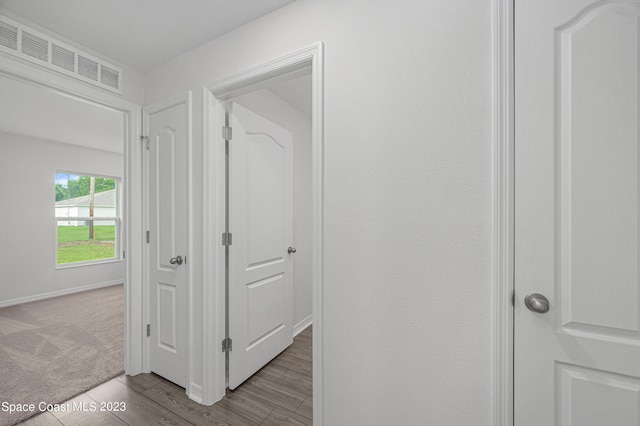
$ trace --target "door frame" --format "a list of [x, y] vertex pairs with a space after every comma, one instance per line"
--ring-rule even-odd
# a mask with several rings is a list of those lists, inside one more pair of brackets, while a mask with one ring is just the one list
[[[184, 265], [186, 269], [185, 286], [185, 376], [185, 386], [187, 395], [196, 402], [202, 402], [202, 389], [194, 383], [193, 362], [194, 351], [193, 324], [195, 320], [193, 306], [194, 302], [192, 289], [193, 273], [192, 262], [187, 261], [194, 251], [192, 245], [193, 225], [193, 206], [192, 139], [192, 92], [189, 90], [142, 107], [142, 134], [148, 137], [149, 127], [149, 116], [179, 105], [185, 105], [186, 150], [185, 154], [186, 162], [186, 179], [186, 210], [185, 239], [186, 247], [184, 255], [186, 259]], [[145, 325], [150, 323], [150, 293], [149, 280], [150, 272], [149, 243], [144, 243], [143, 248], [143, 267], [142, 301], [141, 307]], [[149, 169], [149, 151], [142, 147], [142, 177], [143, 197], [142, 204], [143, 226], [145, 231], [150, 229], [150, 210], [148, 201], [149, 185], [148, 173]], [[150, 340], [146, 335], [143, 340], [143, 372], [151, 372], [150, 349]]]
[[514, 198], [515, 194], [514, 155], [514, 123], [515, 103], [514, 71], [515, 57], [514, 6], [515, 0], [492, 0], [492, 113], [493, 201], [492, 282], [493, 317], [492, 330], [493, 340], [492, 369], [492, 414], [494, 426], [513, 426], [515, 421], [514, 416], [513, 382], [514, 378], [514, 311], [512, 303], [514, 295]]
[[0, 55], [0, 75], [33, 85], [75, 100], [122, 113], [124, 117], [123, 137], [124, 175], [122, 217], [121, 248], [125, 254], [123, 258], [125, 265], [124, 292], [125, 313], [124, 326], [124, 365], [126, 374], [135, 375], [143, 372], [143, 341], [142, 288], [143, 271], [142, 267], [143, 249], [142, 239], [133, 236], [143, 236], [142, 205], [142, 150], [138, 140], [141, 130], [141, 105], [123, 99], [104, 90], [91, 87], [84, 83], [74, 81], [64, 76]]
[[212, 262], [203, 261], [203, 360], [214, 360], [203, 364], [203, 403], [210, 404], [225, 396], [225, 357], [220, 345], [225, 336], [225, 251], [221, 243], [221, 236], [225, 231], [225, 159], [224, 140], [220, 131], [224, 124], [225, 100], [258, 89], [266, 82], [279, 78], [290, 78], [298, 73], [312, 71], [312, 178], [313, 226], [312, 261], [313, 369], [313, 417], [315, 425], [322, 425], [323, 391], [322, 355], [323, 339], [322, 295], [323, 281], [323, 246], [324, 174], [323, 155], [324, 137], [323, 42], [318, 42], [307, 47], [213, 82], [203, 87], [203, 133], [204, 137], [203, 152], [203, 232], [204, 238], [203, 259], [212, 259]]

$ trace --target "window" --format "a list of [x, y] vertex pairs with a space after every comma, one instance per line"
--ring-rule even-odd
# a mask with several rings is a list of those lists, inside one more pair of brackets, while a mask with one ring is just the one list
[[118, 179], [110, 177], [93, 176], [66, 172], [57, 172], [55, 176], [55, 213], [57, 236], [57, 251], [56, 262], [57, 266], [70, 266], [116, 260], [120, 260], [119, 240], [120, 230], [120, 219], [118, 197]]

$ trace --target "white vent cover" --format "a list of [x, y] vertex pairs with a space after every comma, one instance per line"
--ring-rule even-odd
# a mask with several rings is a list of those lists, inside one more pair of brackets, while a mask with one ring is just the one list
[[116, 93], [122, 94], [122, 69], [106, 62], [78, 49], [61, 42], [4, 16], [0, 15], [0, 50], [28, 61], [76, 78]]

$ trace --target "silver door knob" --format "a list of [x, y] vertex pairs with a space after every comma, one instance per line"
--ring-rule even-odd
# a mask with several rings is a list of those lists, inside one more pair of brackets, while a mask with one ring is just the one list
[[549, 311], [549, 301], [543, 294], [534, 293], [526, 296], [524, 300], [526, 307], [530, 310], [537, 313], [545, 313]]
[[295, 249], [297, 248], [289, 247], [287, 251], [288, 251], [289, 254], [294, 253], [296, 253], [297, 250]]
[[183, 258], [180, 256], [175, 257], [170, 259], [170, 264], [175, 265], [181, 265], [183, 262]]

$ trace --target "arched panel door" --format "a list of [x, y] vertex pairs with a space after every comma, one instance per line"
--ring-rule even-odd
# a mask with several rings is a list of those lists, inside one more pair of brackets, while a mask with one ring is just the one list
[[291, 133], [239, 104], [234, 104], [231, 115], [232, 139], [229, 143], [229, 226], [232, 236], [232, 243], [229, 248], [229, 333], [233, 346], [229, 354], [229, 388], [234, 389], [276, 356], [293, 342], [293, 309], [292, 264], [294, 254], [287, 249], [293, 245], [293, 141]]
[[515, 391], [515, 425], [554, 425], [640, 425], [640, 369], [639, 204], [640, 200], [639, 99], [640, 1], [551, 0], [515, 0], [516, 63], [515, 164]]

